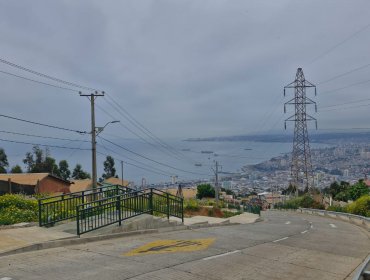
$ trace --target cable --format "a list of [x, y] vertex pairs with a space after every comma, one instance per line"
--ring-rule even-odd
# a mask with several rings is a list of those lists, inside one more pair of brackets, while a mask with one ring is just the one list
[[41, 146], [57, 148], [63, 149], [80, 150], [90, 150], [92, 149], [88, 149], [73, 147], [59, 146], [55, 145], [51, 145], [36, 143], [25, 142], [21, 141], [17, 141], [4, 139], [0, 139], [0, 141], [7, 142], [15, 143], [20, 144], [24, 144], [36, 146]]
[[[165, 174], [166, 172], [166, 171], [159, 169], [155, 167], [149, 166], [149, 165], [134, 159], [126, 156], [124, 156], [111, 149], [107, 148], [103, 143], [99, 144], [98, 145], [98, 146], [102, 146], [107, 152], [112, 152], [110, 153], [118, 154], [120, 156], [128, 159], [148, 167], [149, 168], [156, 170], [163, 173], [161, 174]], [[168, 176], [171, 176], [172, 174], [167, 173]]]
[[321, 94], [326, 94], [338, 91], [352, 87], [358, 85], [368, 83], [370, 82], [370, 79], [367, 80], [355, 83], [342, 87], [327, 91], [321, 92]]
[[331, 78], [318, 83], [316, 84], [319, 85], [320, 85], [331, 81], [344, 76], [352, 73], [362, 69], [366, 68], [370, 66], [370, 63], [366, 64], [362, 66], [355, 68], [346, 72], [335, 76]]
[[[355, 108], [365, 107], [370, 106], [370, 103], [366, 104], [364, 104], [360, 105], [347, 107], [341, 108], [340, 109], [341, 110], [345, 110]], [[336, 108], [333, 109], [323, 110], [319, 111], [322, 112], [334, 111], [335, 109], [335, 111], [339, 109]]]
[[63, 138], [53, 137], [45, 136], [30, 134], [21, 133], [8, 131], [0, 130], [0, 133], [4, 133], [8, 134], [19, 135], [33, 137], [47, 139], [61, 140], [75, 142], [89, 142], [90, 144], [90, 141], [85, 140], [71, 139]]
[[96, 89], [84, 86], [71, 82], [66, 81], [55, 77], [38, 72], [33, 70], [16, 64], [8, 61], [4, 59], [0, 58], [0, 62], [5, 64], [33, 74], [41, 77], [45, 78], [64, 84], [78, 88], [87, 90], [92, 91], [98, 91]]
[[[125, 125], [121, 122], [119, 122], [119, 126], [120, 125], [136, 136], [143, 141], [149, 145], [150, 145], [157, 149], [158, 147], [152, 143], [148, 141], [140, 135], [138, 134], [127, 126]], [[101, 110], [103, 112], [109, 116], [113, 119], [115, 119], [114, 116], [101, 107], [100, 105], [96, 104], [95, 106]], [[165, 153], [170, 156], [172, 155], [167, 153]], [[160, 150], [160, 151], [164, 152], [161, 150]]]
[[189, 171], [177, 168], [161, 162], [157, 161], [145, 156], [130, 150], [122, 146], [104, 138], [100, 136], [98, 136], [98, 137], [107, 142], [113, 145], [122, 149], [135, 155], [145, 159], [156, 163], [169, 168], [186, 173], [188, 173], [205, 176], [209, 176], [209, 174], [206, 174]]
[[350, 102], [339, 104], [327, 106], [320, 107], [320, 109], [325, 108], [337, 107], [350, 104], [353, 104], [365, 101], [369, 101], [370, 99], [370, 98], [366, 98], [368, 99], [364, 99]]
[[[111, 157], [114, 159], [118, 161], [121, 161], [126, 164], [129, 165], [136, 167], [140, 169], [160, 175], [168, 176], [170, 175], [159, 173], [161, 172], [158, 172], [148, 169], [144, 167], [141, 167], [137, 165], [130, 163], [120, 159], [114, 158], [116, 157]], [[99, 154], [104, 156], [108, 156], [109, 155], [100, 152], [96, 152]]]
[[0, 70], [0, 73], [6, 74], [12, 76], [19, 78], [36, 83], [37, 83], [49, 86], [60, 89], [76, 92], [79, 92], [79, 90], [75, 90], [70, 88], [60, 86], [51, 84], [49, 83], [42, 82], [37, 80], [31, 79], [18, 75], [8, 72]]
[[20, 121], [37, 125], [61, 130], [73, 132], [76, 132], [80, 134], [86, 134], [89, 132], [76, 130], [60, 127], [36, 122], [22, 119], [6, 115], [0, 114], [0, 117], [2, 117], [15, 120]]
[[318, 56], [313, 59], [310, 63], [311, 64], [315, 62], [322, 57], [326, 55], [338, 47], [342, 45], [359, 34], [365, 30], [370, 27], [370, 24], [368, 24], [362, 28], [340, 42], [327, 50]]
[[[185, 156], [176, 149], [171, 146], [162, 140], [154, 134], [142, 124], [138, 121], [121, 105], [110, 96], [110, 95], [106, 94], [106, 95], [111, 101], [112, 102], [105, 101], [118, 111], [121, 115], [125, 118], [133, 125], [150, 138], [164, 148], [173, 154], [177, 156], [180, 156], [188, 160]], [[193, 159], [190, 163], [194, 163]], [[114, 104], [115, 106], [112, 105]], [[118, 107], [119, 109], [116, 108]]]

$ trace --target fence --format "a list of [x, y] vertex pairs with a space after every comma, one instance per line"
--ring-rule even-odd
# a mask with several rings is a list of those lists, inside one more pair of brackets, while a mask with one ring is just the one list
[[77, 218], [77, 234], [80, 235], [109, 225], [117, 223], [121, 225], [123, 220], [147, 213], [154, 215], [159, 213], [167, 215], [168, 220], [170, 216], [177, 217], [183, 219], [183, 199], [153, 188], [150, 189], [123, 194], [118, 194], [118, 195], [90, 202], [80, 204], [76, 206]]
[[247, 204], [249, 205], [244, 205], [243, 208], [244, 211], [251, 213], [260, 215], [261, 211], [261, 207], [258, 205], [253, 205]]
[[76, 207], [77, 205], [86, 203], [92, 201], [99, 200], [108, 197], [112, 197], [123, 193], [127, 193], [128, 189], [124, 189], [118, 186], [107, 186], [98, 188], [94, 191], [92, 190], [72, 193], [44, 198], [38, 200], [39, 218], [39, 226], [43, 226], [52, 225], [57, 222], [74, 218], [77, 216]]

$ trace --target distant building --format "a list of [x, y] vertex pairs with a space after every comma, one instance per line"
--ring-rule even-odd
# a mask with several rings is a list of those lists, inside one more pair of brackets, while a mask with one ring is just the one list
[[0, 194], [11, 193], [22, 193], [31, 195], [32, 194], [42, 193], [51, 194], [61, 194], [70, 193], [70, 188], [71, 182], [50, 174], [48, 173], [18, 173], [14, 174], [10, 173], [11, 174], [0, 174]]

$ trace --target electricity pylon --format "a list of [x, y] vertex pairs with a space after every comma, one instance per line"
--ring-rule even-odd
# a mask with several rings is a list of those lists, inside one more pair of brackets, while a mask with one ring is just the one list
[[315, 104], [315, 110], [317, 113], [317, 107], [316, 102], [306, 96], [306, 88], [314, 88], [316, 97], [316, 86], [306, 80], [303, 73], [302, 68], [298, 68], [297, 71], [295, 80], [291, 83], [284, 87], [284, 97], [286, 94], [286, 88], [294, 88], [294, 98], [293, 98], [284, 104], [284, 113], [286, 113], [286, 105], [294, 105], [296, 113], [285, 120], [285, 130], [287, 121], [292, 121], [295, 123], [294, 132], [293, 147], [291, 169], [292, 182], [296, 189], [297, 194], [299, 189], [304, 189], [308, 191], [314, 184], [313, 179], [313, 174], [310, 149], [307, 125], [307, 121], [315, 121], [317, 130], [317, 120], [313, 117], [306, 113], [306, 105]]

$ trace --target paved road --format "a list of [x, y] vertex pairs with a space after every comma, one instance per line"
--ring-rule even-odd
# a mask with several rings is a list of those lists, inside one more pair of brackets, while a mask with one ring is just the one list
[[146, 279], [175, 279], [179, 280], [202, 279], [322, 279], [346, 279], [370, 252], [370, 243], [369, 234], [362, 229], [351, 224], [327, 218], [282, 212], [268, 212], [263, 214], [265, 220], [255, 224], [207, 228], [123, 238], [20, 254], [0, 258], [0, 280], [41, 279]]

